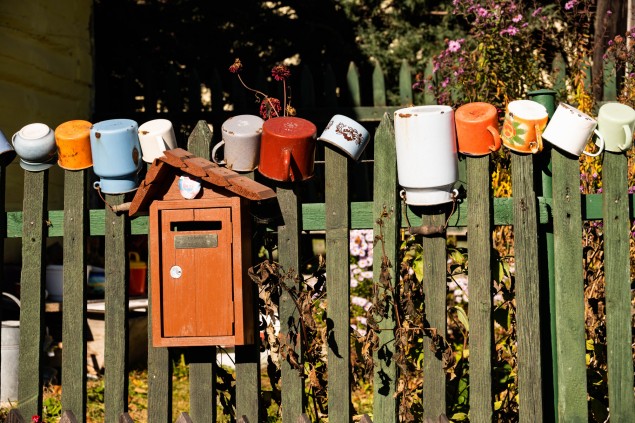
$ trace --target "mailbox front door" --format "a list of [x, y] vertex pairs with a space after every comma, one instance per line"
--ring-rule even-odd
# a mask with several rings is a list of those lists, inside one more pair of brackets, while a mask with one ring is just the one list
[[204, 209], [160, 210], [160, 221], [162, 235], [161, 252], [161, 283], [162, 325], [164, 337], [185, 337], [230, 336], [234, 335], [234, 319], [231, 208], [227, 207]]

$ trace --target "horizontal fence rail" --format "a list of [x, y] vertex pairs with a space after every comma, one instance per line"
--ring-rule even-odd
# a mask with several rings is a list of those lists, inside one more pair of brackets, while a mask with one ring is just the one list
[[[519, 410], [519, 422], [550, 420], [554, 411], [562, 421], [588, 421], [585, 351], [584, 288], [581, 238], [583, 221], [596, 220], [604, 223], [604, 265], [606, 276], [606, 304], [609, 407], [612, 421], [635, 421], [631, 323], [630, 226], [635, 214], [635, 200], [628, 187], [626, 155], [603, 154], [603, 193], [581, 195], [579, 160], [547, 149], [543, 153], [553, 166], [553, 193], [536, 193], [534, 173], [539, 171], [532, 156], [511, 154], [513, 198], [492, 198], [490, 157], [462, 159], [467, 193], [447, 220], [448, 227], [467, 227], [470, 296], [469, 323], [469, 397], [471, 421], [492, 421], [495, 409], [493, 396], [494, 326], [493, 281], [498, 279], [499, 268], [493, 257], [492, 232], [495, 226], [510, 226], [514, 237], [515, 284]], [[19, 407], [9, 415], [9, 422], [42, 413], [43, 401], [44, 280], [46, 238], [64, 237], [64, 277], [62, 390], [63, 422], [86, 422], [86, 245], [88, 237], [104, 237], [106, 285], [105, 339], [105, 422], [132, 421], [128, 413], [128, 300], [130, 235], [148, 235], [148, 216], [133, 217], [106, 209], [89, 209], [89, 171], [65, 171], [65, 210], [46, 210], [48, 172], [26, 173], [23, 211], [0, 211], [1, 251], [5, 239], [22, 238], [19, 388]], [[352, 397], [349, 259], [350, 229], [374, 229], [375, 248], [383, 251], [374, 255], [374, 281], [387, 277], [395, 283], [399, 280], [402, 231], [410, 223], [443, 226], [450, 211], [443, 208], [414, 209], [403, 205], [399, 196], [394, 130], [391, 114], [397, 107], [387, 107], [382, 69], [377, 65], [372, 77], [374, 106], [361, 107], [359, 71], [351, 64], [346, 84], [351, 104], [338, 108], [336, 98], [321, 99], [333, 108], [317, 107], [315, 97], [308, 94], [312, 77], [308, 70], [302, 72], [301, 115], [326, 123], [334, 112], [343, 112], [375, 128], [372, 171], [365, 175], [373, 201], [352, 201], [353, 187], [348, 185], [354, 163], [332, 149], [324, 149], [324, 163], [316, 171], [324, 181], [324, 202], [306, 202], [304, 196], [320, 187], [308, 182], [274, 186], [282, 219], [271, 228], [277, 235], [278, 261], [283, 268], [298, 272], [306, 257], [301, 257], [303, 233], [324, 230], [326, 241], [328, 341], [327, 348], [329, 422], [353, 421], [355, 410]], [[373, 415], [358, 416], [362, 422], [397, 422], [400, 404], [394, 335], [398, 322], [391, 317], [380, 321], [379, 348], [374, 354]], [[428, 328], [445, 338], [449, 312], [447, 304], [447, 238], [446, 234], [422, 239], [424, 268], [422, 284]], [[187, 349], [190, 380], [190, 410], [177, 416], [177, 422], [217, 421], [216, 347]], [[259, 345], [236, 349], [236, 418], [242, 423], [263, 421]], [[148, 329], [148, 422], [172, 422], [172, 349], [152, 347], [152, 331]], [[446, 390], [449, 380], [442, 357], [426, 352], [422, 362], [424, 417], [430, 421], [447, 421], [448, 408]], [[308, 422], [307, 378], [283, 361], [281, 379], [281, 413], [283, 422]], [[198, 121], [188, 133], [187, 150], [208, 159], [220, 116], [215, 116], [211, 131], [206, 121]], [[287, 291], [279, 298], [280, 332], [283, 337], [294, 331], [299, 313]], [[544, 238], [549, 230], [553, 240], [555, 290], [551, 291], [545, 275]], [[410, 71], [404, 62], [401, 73], [401, 100], [404, 105], [412, 101]], [[130, 199], [123, 195], [106, 195], [105, 202], [116, 206]], [[6, 168], [1, 168], [0, 197], [6, 196], [4, 179]], [[327, 92], [335, 92], [335, 78], [327, 72], [325, 79], [332, 84]], [[289, 280], [287, 288], [303, 289], [298, 280]], [[422, 336], [428, 352], [432, 339]], [[557, 361], [551, 369], [552, 347]]]

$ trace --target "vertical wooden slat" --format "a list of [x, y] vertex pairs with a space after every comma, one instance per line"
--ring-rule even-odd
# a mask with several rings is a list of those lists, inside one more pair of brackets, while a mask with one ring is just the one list
[[[284, 270], [296, 273], [300, 272], [300, 235], [302, 226], [301, 205], [298, 193], [300, 187], [296, 185], [292, 187], [278, 187], [277, 196], [284, 224], [278, 227], [278, 249], [279, 261]], [[303, 411], [305, 399], [303, 381], [298, 372], [285, 361], [282, 365], [281, 378], [282, 421], [287, 422], [294, 421]], [[285, 291], [280, 298], [280, 335], [287, 337], [291, 329], [297, 333], [298, 329], [297, 324], [299, 315], [289, 294]], [[294, 285], [294, 281], [287, 280], [286, 284], [290, 287]], [[301, 355], [300, 345], [298, 346], [297, 353]]]
[[383, 71], [379, 62], [377, 61], [374, 66], [372, 77], [373, 95], [373, 104], [375, 107], [382, 106], [386, 106], [386, 93], [384, 76]]
[[[235, 351], [236, 385], [236, 416], [240, 416], [244, 417], [249, 421], [258, 422], [263, 420], [260, 414], [261, 403], [260, 398], [261, 383], [260, 372], [260, 365], [259, 336], [256, 336], [254, 345], [242, 346], [236, 346]], [[254, 313], [254, 327], [258, 329], [259, 319], [258, 294], [256, 285], [252, 283], [254, 303], [253, 305]], [[256, 246], [253, 242], [251, 254], [252, 258], [257, 256]], [[254, 171], [244, 175], [254, 180]]]
[[[104, 396], [105, 412], [105, 422], [115, 422], [123, 412], [127, 412], [128, 386], [127, 362], [128, 352], [128, 280], [129, 276], [126, 240], [130, 233], [130, 227], [128, 215], [124, 213], [117, 215], [106, 205], [105, 226], [105, 293], [105, 352], [104, 356], [105, 378], [105, 392]], [[123, 204], [125, 194], [105, 195], [106, 204], [113, 206]]]
[[353, 106], [361, 106], [361, 93], [359, 77], [359, 73], [357, 67], [354, 62], [350, 62], [349, 67], [347, 73], [347, 83], [348, 91], [350, 95], [350, 99]]
[[[393, 125], [389, 115], [385, 113], [376, 131], [374, 139], [374, 170], [373, 233], [375, 238], [382, 236], [374, 245], [373, 264], [373, 280], [379, 281], [384, 253], [385, 260], [392, 265], [388, 270], [392, 285], [396, 287], [398, 280], [398, 253], [401, 210], [396, 188], [397, 180], [395, 138]], [[388, 317], [376, 316], [381, 331], [378, 336], [380, 348], [374, 354], [373, 416], [376, 422], [397, 423], [397, 402], [394, 397], [397, 380], [397, 368], [393, 358], [396, 352], [394, 346], [394, 331], [395, 325], [392, 306], [388, 306]], [[381, 216], [383, 227], [377, 222]]]
[[[427, 84], [424, 88], [424, 94], [423, 96], [424, 100], [424, 104], [436, 104], [436, 100], [432, 91], [427, 89]], [[424, 73], [424, 77], [427, 82], [428, 77], [434, 77], [433, 71], [434, 67], [433, 60], [431, 59], [426, 63], [426, 68]]]
[[553, 194], [554, 271], [555, 281], [556, 334], [558, 395], [557, 411], [560, 422], [588, 421], [586, 387], [584, 285], [584, 278], [582, 264], [583, 251], [581, 242], [582, 230], [581, 200], [579, 187], [580, 173], [578, 158], [568, 158], [554, 148], [552, 152]]
[[401, 65], [399, 75], [399, 83], [400, 101], [400, 105], [404, 106], [408, 106], [413, 104], [412, 82], [411, 70], [407, 60], [403, 58]]
[[[6, 191], [6, 164], [4, 165], [0, 165], [0, 257], [4, 257], [5, 245], [5, 239], [7, 236], [7, 230], [6, 199], [5, 193]], [[4, 292], [7, 288], [4, 275], [4, 260], [0, 260], [0, 292]], [[0, 322], [3, 318], [3, 301], [0, 299]], [[4, 136], [4, 135], [0, 130], [0, 136]], [[0, 337], [2, 328], [0, 324]], [[0, 350], [0, 360], [1, 358], [1, 348]], [[0, 383], [0, 392], [1, 390], [1, 381]]]
[[216, 356], [216, 347], [192, 347], [187, 350], [189, 363], [190, 409], [190, 413], [193, 421], [198, 422], [216, 422], [216, 408], [215, 404], [216, 396], [216, 380], [215, 376]]
[[[216, 395], [216, 377], [215, 373], [216, 357], [216, 347], [202, 347], [200, 348], [194, 348], [189, 351], [190, 362], [189, 366], [190, 376], [190, 413], [193, 421], [215, 422], [216, 417], [216, 409], [215, 405]], [[212, 133], [206, 122], [201, 120], [197, 124], [190, 135], [188, 141], [188, 150], [196, 156], [209, 159], [211, 150]]]
[[[153, 346], [152, 323], [153, 325], [152, 316], [153, 301], [152, 294], [152, 283], [159, 283], [159, 281], [153, 281], [151, 277], [151, 272], [147, 271], [148, 285], [148, 395], [148, 409], [147, 411], [148, 421], [162, 423], [172, 423], [172, 364], [170, 358], [170, 349], [163, 347], [157, 348]], [[149, 270], [152, 266], [149, 253], [147, 266]], [[151, 251], [150, 240], [148, 238], [148, 251]]]
[[[426, 327], [436, 330], [438, 335], [445, 337], [446, 333], [446, 294], [447, 290], [446, 275], [447, 256], [446, 249], [446, 234], [442, 236], [424, 238], [422, 243], [423, 251], [424, 270], [422, 283], [425, 300], [425, 314], [427, 323]], [[423, 337], [423, 344], [424, 358], [423, 377], [426, 382], [422, 386], [423, 396], [424, 416], [436, 420], [439, 415], [446, 413], [446, 400], [445, 393], [446, 379], [442, 361], [431, 352], [434, 350], [429, 337]], [[446, 217], [444, 211], [431, 210], [424, 213], [422, 219], [422, 225], [441, 226], [445, 225]]]
[[470, 371], [469, 380], [470, 418], [474, 421], [491, 421], [493, 410], [492, 381], [492, 362], [494, 347], [493, 337], [492, 304], [491, 242], [493, 210], [491, 201], [489, 170], [490, 157], [488, 156], [467, 158], [467, 198], [469, 206], [468, 221], [469, 279], [469, 292], [470, 296], [469, 319], [470, 328], [469, 337], [469, 359]]
[[609, 409], [612, 422], [635, 422], [635, 402], [633, 394], [633, 363], [631, 345], [631, 308], [629, 236], [630, 231], [628, 189], [628, 158], [624, 155], [605, 152], [603, 163], [603, 176], [604, 257], [605, 281], [608, 375]]
[[78, 422], [84, 422], [86, 411], [86, 360], [87, 356], [86, 309], [86, 241], [88, 226], [87, 197], [86, 193], [87, 173], [86, 169], [78, 171], [65, 171], [64, 182], [64, 227], [63, 248], [64, 252], [63, 261], [63, 294], [64, 302], [62, 324], [63, 328], [62, 337], [64, 348], [62, 359], [63, 384], [62, 395], [62, 409], [72, 411]]
[[523, 423], [542, 421], [542, 401], [541, 352], [539, 303], [540, 299], [539, 284], [539, 272], [537, 210], [536, 197], [533, 186], [533, 156], [512, 153], [512, 179], [513, 191], [515, 268], [516, 312], [518, 353], [519, 421]]
[[43, 338], [44, 306], [44, 289], [46, 225], [46, 208], [48, 197], [48, 170], [40, 172], [25, 172], [24, 179], [23, 223], [22, 240], [22, 270], [21, 277], [20, 350], [19, 377], [18, 397], [20, 414], [29, 416], [41, 413], [43, 397], [42, 386], [42, 366], [43, 352], [41, 347]]
[[328, 274], [327, 283], [328, 303], [327, 307], [328, 371], [328, 406], [329, 420], [341, 422], [351, 422], [350, 407], [351, 403], [350, 384], [350, 339], [349, 335], [350, 325], [349, 311], [350, 307], [349, 244], [349, 226], [350, 214], [348, 200], [348, 178], [349, 168], [348, 157], [328, 146], [325, 150], [325, 190], [327, 270]]

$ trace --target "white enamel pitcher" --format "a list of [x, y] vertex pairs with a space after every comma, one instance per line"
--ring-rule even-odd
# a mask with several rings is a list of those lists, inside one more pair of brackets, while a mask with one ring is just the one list
[[394, 114], [398, 175], [399, 184], [405, 189], [405, 200], [408, 205], [420, 206], [441, 204], [453, 201], [455, 195], [453, 187], [458, 178], [458, 161], [454, 115], [454, 111], [450, 106], [438, 105], [408, 107], [397, 110]]

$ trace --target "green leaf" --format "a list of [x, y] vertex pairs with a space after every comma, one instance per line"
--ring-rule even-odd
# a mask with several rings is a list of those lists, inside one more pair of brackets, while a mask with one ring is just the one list
[[594, 349], [594, 344], [592, 339], [587, 339], [586, 342], [586, 350], [589, 351], [593, 351]]
[[466, 413], [458, 412], [460, 413], [454, 413], [450, 418], [451, 420], [456, 421], [463, 421], [467, 420], [467, 416], [468, 417]]
[[465, 330], [469, 332], [469, 324], [468, 317], [464, 309], [460, 306], [454, 306], [453, 308], [455, 309], [457, 313], [457, 317], [461, 323], [465, 328]]
[[414, 259], [413, 264], [413, 269], [415, 273], [416, 278], [420, 283], [423, 279], [423, 273], [424, 275], [423, 266], [423, 255], [419, 255]]

